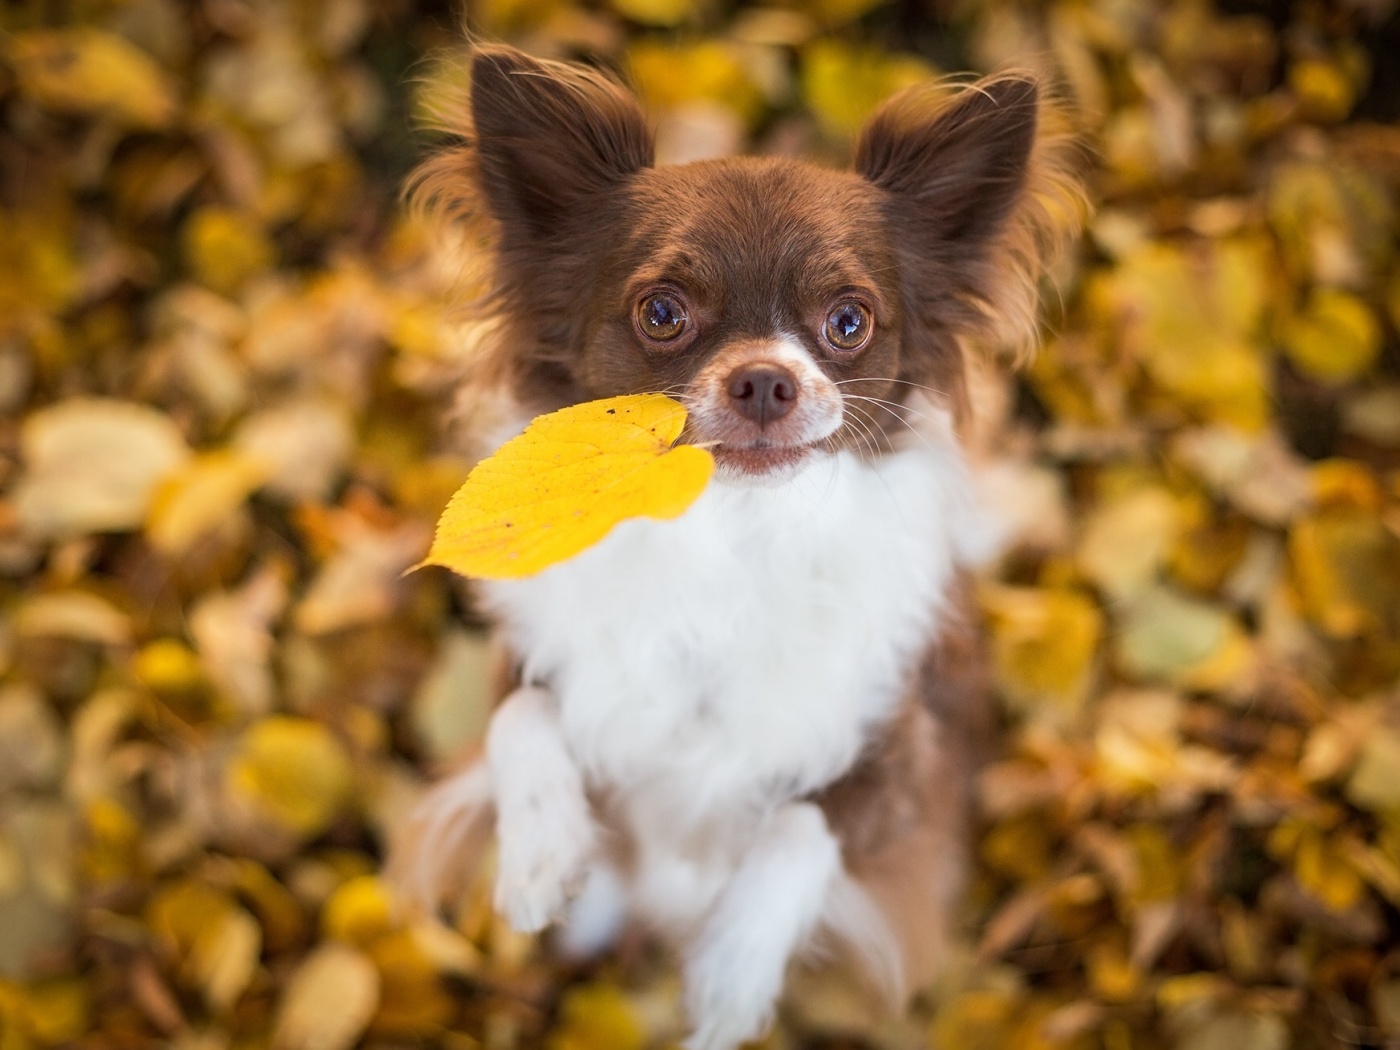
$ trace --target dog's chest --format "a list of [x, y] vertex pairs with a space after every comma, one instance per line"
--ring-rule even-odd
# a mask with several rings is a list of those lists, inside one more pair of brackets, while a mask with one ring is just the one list
[[649, 789], [674, 809], [677, 790], [700, 811], [764, 805], [809, 792], [839, 776], [855, 759], [868, 730], [891, 712], [915, 658], [933, 631], [938, 602], [958, 559], [970, 518], [962, 469], [952, 449], [918, 449], [865, 465], [847, 453], [823, 460], [781, 485], [755, 488], [715, 482], [685, 516], [673, 522], [629, 521], [583, 555], [527, 580], [490, 584], [486, 595], [501, 615], [531, 679], [549, 685], [559, 700], [562, 726], [574, 756], [594, 787], [628, 793]]

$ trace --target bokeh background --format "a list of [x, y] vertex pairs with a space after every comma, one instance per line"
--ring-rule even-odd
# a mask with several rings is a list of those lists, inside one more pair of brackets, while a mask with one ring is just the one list
[[[441, 925], [401, 918], [377, 875], [387, 830], [483, 728], [487, 653], [479, 622], [445, 572], [400, 573], [423, 555], [437, 514], [469, 466], [441, 422], [474, 335], [452, 304], [467, 260], [403, 216], [397, 187], [435, 139], [415, 129], [429, 110], [460, 107], [460, 10], [425, 0], [23, 0], [0, 10], [0, 1048], [347, 1049], [353, 1045], [626, 1050], [672, 1045], [681, 1032], [673, 968], [644, 943], [570, 971], [493, 920], [482, 885]], [[464, 14], [476, 33], [624, 70], [644, 93], [668, 160], [748, 149], [842, 161], [864, 114], [886, 93], [931, 75], [1023, 64], [1054, 78], [1079, 127], [1096, 214], [1051, 298], [1045, 350], [1020, 377], [984, 376], [976, 441], [1016, 542], [981, 585], [1007, 734], [981, 785], [985, 815], [964, 943], [939, 995], [899, 1021], [873, 1024], [840, 988], [799, 991], [767, 1046], [1223, 1050], [1400, 1046], [1400, 266], [1395, 244], [1400, 161], [1400, 41], [1394, 0], [770, 0], [478, 0]]]

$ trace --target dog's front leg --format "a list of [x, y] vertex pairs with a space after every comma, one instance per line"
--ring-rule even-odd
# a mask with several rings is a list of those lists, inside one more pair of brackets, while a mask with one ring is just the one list
[[796, 801], [783, 806], [769, 818], [758, 840], [746, 853], [687, 954], [685, 969], [686, 1000], [694, 1031], [685, 1045], [691, 1050], [729, 1050], [760, 1035], [768, 1024], [782, 989], [789, 960], [815, 930], [841, 866], [839, 846], [817, 805]]
[[560, 916], [570, 895], [581, 885], [596, 846], [597, 835], [581, 775], [568, 750], [559, 726], [554, 698], [544, 688], [524, 686], [511, 693], [494, 714], [487, 734], [486, 752], [496, 806], [499, 855], [494, 899], [496, 907], [519, 932], [537, 932]]

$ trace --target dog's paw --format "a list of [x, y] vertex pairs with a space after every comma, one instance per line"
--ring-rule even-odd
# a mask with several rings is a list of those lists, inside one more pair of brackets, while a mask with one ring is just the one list
[[495, 907], [515, 930], [524, 933], [538, 932], [563, 915], [568, 900], [581, 888], [596, 847], [597, 834], [585, 799], [579, 790], [534, 790], [508, 813], [502, 813], [498, 821], [499, 855], [494, 897]]
[[706, 940], [691, 953], [685, 968], [685, 1000], [693, 1031], [684, 1044], [687, 1050], [734, 1050], [743, 1043], [760, 1038], [770, 1026], [785, 976], [786, 959], [753, 928], [732, 927]]

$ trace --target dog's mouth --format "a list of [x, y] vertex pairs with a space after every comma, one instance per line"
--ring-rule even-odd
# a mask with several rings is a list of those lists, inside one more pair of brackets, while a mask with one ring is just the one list
[[786, 445], [760, 440], [747, 443], [724, 443], [714, 446], [711, 450], [719, 467], [727, 472], [747, 476], [761, 476], [789, 470], [801, 464], [814, 452], [815, 445]]

